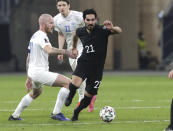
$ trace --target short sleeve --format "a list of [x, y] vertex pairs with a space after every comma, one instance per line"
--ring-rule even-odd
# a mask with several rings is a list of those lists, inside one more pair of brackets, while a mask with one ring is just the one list
[[58, 32], [61, 32], [57, 24], [57, 19], [58, 18], [54, 17], [54, 30]]
[[81, 12], [79, 12], [78, 19], [80, 22], [80, 27], [86, 26], [85, 25], [83, 19], [83, 13]]
[[42, 47], [40, 48], [44, 48], [46, 45], [50, 45], [51, 47], [51, 43], [50, 43], [48, 38], [44, 37], [46, 38], [40, 39], [39, 38], [38, 44]]

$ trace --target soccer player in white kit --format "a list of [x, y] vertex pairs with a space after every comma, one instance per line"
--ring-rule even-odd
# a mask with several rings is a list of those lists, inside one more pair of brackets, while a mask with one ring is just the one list
[[[72, 49], [73, 36], [77, 28], [84, 26], [83, 17], [83, 16], [82, 12], [81, 12], [70, 10], [70, 4], [68, 0], [56, 0], [57, 4], [57, 8], [60, 13], [55, 16], [54, 19], [54, 28], [58, 33], [58, 39], [59, 49], [63, 49], [65, 41], [66, 41], [67, 45], [67, 49]], [[85, 91], [86, 82], [84, 81], [78, 90], [79, 98], [78, 107], [82, 98], [83, 99]], [[77, 63], [77, 61], [78, 60], [69, 58], [69, 62], [71, 67], [73, 71], [75, 70]], [[78, 51], [78, 55], [77, 59], [79, 58], [82, 53], [83, 47], [81, 42], [79, 39], [77, 46]], [[89, 112], [93, 111], [94, 107], [94, 103], [96, 99], [96, 96], [93, 96], [93, 98], [89, 106]], [[61, 60], [63, 60], [63, 55], [58, 55], [58, 59]]]
[[60, 74], [51, 72], [49, 71], [49, 67], [48, 56], [50, 55], [65, 54], [72, 58], [76, 58], [77, 56], [72, 55], [72, 51], [61, 49], [59, 49], [52, 47], [48, 37], [47, 34], [53, 32], [54, 21], [52, 16], [48, 14], [43, 14], [39, 17], [39, 21], [40, 29], [31, 37], [28, 49], [29, 49], [29, 51], [26, 64], [27, 66], [27, 72], [26, 89], [27, 87], [29, 93], [23, 97], [13, 114], [9, 117], [9, 120], [22, 120], [22, 118], [20, 118], [20, 115], [23, 110], [30, 105], [30, 103], [40, 95], [42, 91], [42, 86], [45, 85], [55, 87], [60, 86], [58, 87], [62, 87], [59, 92], [57, 98], [56, 102], [51, 118], [57, 120], [66, 121], [70, 120], [64, 116], [61, 112], [61, 110], [67, 97], [69, 93], [69, 84], [72, 80]]

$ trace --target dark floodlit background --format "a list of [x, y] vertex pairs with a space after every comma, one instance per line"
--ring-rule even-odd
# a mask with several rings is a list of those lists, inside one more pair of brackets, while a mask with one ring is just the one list
[[[94, 8], [97, 12], [99, 17], [99, 21], [100, 25], [105, 19], [111, 20], [114, 25], [118, 25], [123, 29], [123, 33], [119, 35], [109, 37], [109, 44], [107, 57], [105, 66], [105, 70], [168, 70], [171, 66], [173, 58], [173, 4], [172, 0], [70, 0], [71, 4], [71, 9], [74, 10], [82, 11], [87, 8]], [[54, 16], [58, 13], [56, 6], [56, 0], [0, 0], [0, 72], [25, 72], [25, 61], [27, 54], [27, 50], [28, 42], [33, 33], [38, 30], [38, 18], [40, 14], [44, 13], [48, 13]], [[71, 71], [67, 58], [62, 62], [57, 60], [56, 57], [50, 57], [50, 69], [53, 71]], [[141, 35], [146, 44], [145, 49], [146, 57], [142, 58], [140, 57], [139, 40]], [[57, 38], [57, 32], [54, 32], [53, 35], [49, 35], [50, 40], [53, 46], [58, 47]]]

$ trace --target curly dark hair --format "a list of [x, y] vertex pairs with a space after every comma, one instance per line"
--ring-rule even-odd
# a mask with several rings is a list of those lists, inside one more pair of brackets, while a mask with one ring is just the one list
[[87, 18], [86, 17], [86, 15], [91, 14], [95, 15], [95, 18], [97, 18], [97, 14], [95, 10], [93, 9], [87, 9], [83, 11], [83, 19]]
[[61, 1], [66, 2], [68, 4], [70, 4], [69, 0], [56, 0], [56, 4], [57, 3]]

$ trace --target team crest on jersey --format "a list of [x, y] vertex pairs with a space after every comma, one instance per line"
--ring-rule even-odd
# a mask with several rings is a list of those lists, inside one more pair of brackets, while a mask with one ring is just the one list
[[49, 42], [45, 37], [44, 41], [45, 39], [45, 43], [49, 43]]
[[103, 29], [107, 29], [106, 26], [103, 26]]

